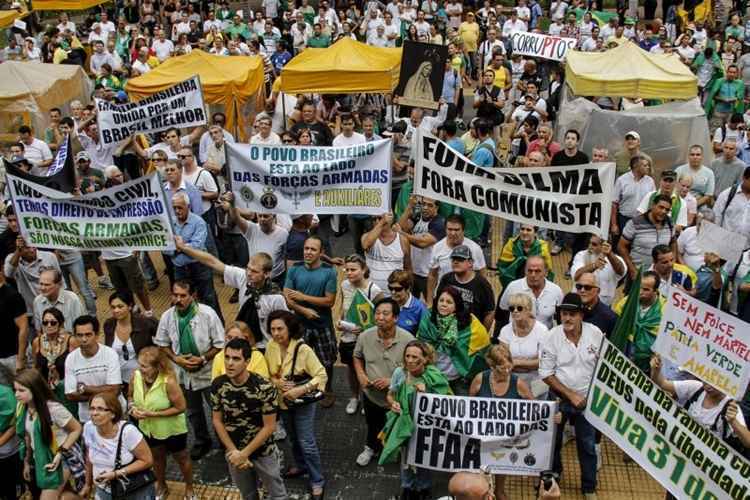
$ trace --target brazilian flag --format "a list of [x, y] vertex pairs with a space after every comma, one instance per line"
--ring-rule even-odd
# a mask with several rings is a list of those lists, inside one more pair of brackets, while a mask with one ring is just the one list
[[614, 330], [611, 335], [610, 341], [617, 346], [620, 350], [624, 352], [629, 340], [633, 338], [635, 334], [637, 316], [640, 305], [639, 299], [641, 283], [641, 268], [639, 267], [636, 278], [632, 284], [629, 293], [621, 310]]
[[357, 289], [353, 296], [351, 304], [346, 313], [346, 321], [353, 323], [363, 330], [363, 331], [375, 325], [374, 320], [374, 306], [361, 291], [362, 290]]
[[577, 21], [581, 21], [585, 13], [588, 12], [592, 15], [592, 19], [601, 27], [608, 23], [609, 19], [619, 16], [615, 12], [598, 11], [593, 11], [580, 8], [576, 8], [575, 11]]

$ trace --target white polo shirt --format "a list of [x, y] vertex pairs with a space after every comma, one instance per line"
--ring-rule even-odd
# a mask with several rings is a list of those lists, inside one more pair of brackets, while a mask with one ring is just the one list
[[562, 301], [564, 295], [560, 287], [554, 283], [546, 279], [544, 288], [538, 297], [536, 297], [528, 284], [525, 277], [513, 281], [506, 287], [500, 299], [499, 305], [500, 309], [507, 311], [509, 306], [509, 297], [514, 294], [520, 293], [524, 293], [530, 296], [535, 305], [536, 313], [536, 319], [542, 323], [548, 328], [552, 328], [554, 316], [556, 308]]
[[577, 345], [570, 341], [564, 332], [562, 324], [553, 328], [546, 337], [546, 341], [543, 345], [540, 359], [539, 374], [542, 379], [554, 375], [565, 386], [582, 396], [586, 395], [596, 366], [598, 354], [603, 337], [601, 330], [593, 324], [582, 322], [582, 333]]

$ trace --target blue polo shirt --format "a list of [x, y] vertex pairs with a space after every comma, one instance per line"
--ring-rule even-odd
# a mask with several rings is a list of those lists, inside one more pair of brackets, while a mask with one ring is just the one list
[[397, 325], [407, 331], [415, 335], [420, 322], [423, 316], [430, 314], [426, 306], [423, 302], [412, 295], [411, 294], [408, 302], [400, 308]]

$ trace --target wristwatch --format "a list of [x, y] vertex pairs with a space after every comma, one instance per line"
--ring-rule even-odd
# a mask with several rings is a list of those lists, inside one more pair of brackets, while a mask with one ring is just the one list
[[203, 362], [204, 365], [208, 363], [208, 362], [207, 358], [203, 355], [200, 356], [200, 357]]

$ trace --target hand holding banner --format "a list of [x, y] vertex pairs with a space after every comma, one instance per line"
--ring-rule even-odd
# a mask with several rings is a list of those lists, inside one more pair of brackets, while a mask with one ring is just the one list
[[660, 354], [690, 373], [733, 398], [741, 400], [750, 382], [750, 347], [746, 334], [750, 329], [750, 325], [733, 316], [692, 297], [681, 289], [673, 286], [669, 288], [668, 301], [663, 313], [658, 335], [652, 347], [653, 351]]
[[111, 188], [77, 197], [57, 191], [8, 175], [8, 182], [21, 234], [28, 245], [54, 249], [109, 250], [174, 250], [174, 242], [170, 210], [166, 204], [162, 187], [155, 173]]
[[115, 144], [137, 133], [150, 133], [166, 130], [172, 127], [183, 128], [204, 125], [207, 120], [199, 76], [194, 77], [151, 95], [141, 101], [122, 104], [116, 104], [100, 99], [95, 99], [98, 126], [101, 143], [105, 145]]
[[417, 134], [414, 186], [415, 193], [443, 202], [516, 222], [531, 224], [542, 227], [576, 233], [590, 232], [608, 237], [615, 172], [614, 163], [589, 164], [577, 166], [530, 168], [499, 168], [487, 169], [476, 166], [468, 159], [449, 147], [446, 143], [428, 134]]
[[337, 147], [293, 146], [225, 143], [228, 168], [230, 172], [231, 188], [238, 206], [257, 212], [295, 214], [356, 214], [379, 215], [390, 211], [391, 181], [391, 140], [381, 140], [361, 144]]
[[533, 400], [448, 396], [425, 393], [418, 393], [414, 415], [415, 429], [409, 442], [408, 463], [418, 467], [444, 471], [467, 471], [480, 472], [480, 467], [496, 474], [525, 475], [537, 475], [551, 467], [554, 442], [554, 416], [557, 410], [557, 402]]

